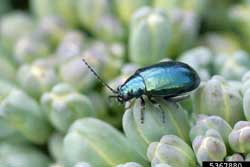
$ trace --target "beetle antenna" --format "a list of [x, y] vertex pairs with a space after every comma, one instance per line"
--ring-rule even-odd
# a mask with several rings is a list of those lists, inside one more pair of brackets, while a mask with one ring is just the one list
[[117, 94], [117, 91], [116, 91], [107, 84], [94, 70], [87, 62], [83, 57], [82, 60], [86, 65], [88, 68], [95, 76], [100, 82], [112, 92], [115, 94]]

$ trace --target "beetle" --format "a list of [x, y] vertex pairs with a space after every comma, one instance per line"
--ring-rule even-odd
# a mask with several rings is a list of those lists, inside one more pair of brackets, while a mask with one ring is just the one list
[[122, 103], [126, 102], [134, 98], [140, 98], [143, 106], [145, 102], [144, 103], [143, 95], [147, 96], [151, 102], [157, 103], [151, 98], [156, 97], [161, 97], [167, 100], [172, 101], [179, 101], [189, 96], [184, 93], [190, 92], [195, 89], [199, 86], [200, 82], [200, 78], [196, 71], [191, 67], [183, 62], [173, 61], [168, 61], [162, 62], [136, 70], [134, 74], [129, 77], [122, 85], [118, 86], [117, 91], [112, 88], [98, 76], [96, 72], [89, 66], [85, 59], [82, 59], [87, 66], [102, 83], [110, 90], [115, 94], [110, 97], [118, 98], [116, 99]]

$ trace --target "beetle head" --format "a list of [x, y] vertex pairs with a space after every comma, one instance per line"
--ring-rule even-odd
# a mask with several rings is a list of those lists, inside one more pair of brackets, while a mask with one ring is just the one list
[[133, 98], [133, 96], [131, 92], [130, 92], [128, 88], [127, 90], [127, 87], [123, 85], [124, 86], [118, 86], [117, 91], [118, 96], [117, 94], [117, 100], [120, 102], [124, 102], [128, 101]]
[[115, 94], [115, 95], [108, 96], [111, 98], [116, 98], [118, 102], [122, 103], [122, 104], [127, 101], [131, 99], [132, 98], [129, 93], [126, 92], [125, 93], [123, 88], [122, 90], [122, 86], [118, 86], [117, 89], [116, 93]]

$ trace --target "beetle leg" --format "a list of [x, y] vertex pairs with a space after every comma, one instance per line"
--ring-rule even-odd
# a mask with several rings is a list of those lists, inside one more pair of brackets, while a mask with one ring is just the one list
[[145, 106], [145, 102], [143, 98], [144, 97], [140, 97], [141, 101], [141, 108], [142, 106], [141, 111], [141, 124], [145, 123], [144, 122], [144, 112]]
[[164, 99], [169, 101], [172, 102], [178, 102], [184, 100], [189, 97], [191, 96], [187, 94], [185, 95], [178, 96], [172, 97], [164, 97]]
[[165, 113], [160, 104], [158, 103], [154, 100], [153, 100], [151, 96], [148, 96], [149, 101], [153, 103], [154, 105], [160, 109], [161, 114], [162, 118], [162, 122], [165, 123]]

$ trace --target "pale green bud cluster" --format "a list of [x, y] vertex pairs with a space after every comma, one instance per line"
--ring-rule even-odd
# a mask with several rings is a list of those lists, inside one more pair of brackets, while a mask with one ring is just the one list
[[213, 115], [217, 115], [221, 117], [227, 121], [230, 125], [234, 125], [237, 121], [244, 119], [243, 108], [243, 102], [242, 97], [238, 89], [232, 86], [234, 85], [230, 84], [229, 84], [227, 80], [220, 76], [213, 76], [211, 79], [206, 82], [202, 83], [197, 91], [195, 92], [193, 104], [194, 106], [194, 111], [199, 114]]
[[180, 138], [176, 136], [172, 135], [166, 135], [161, 138], [160, 142], [154, 142], [150, 144], [147, 151], [147, 155], [150, 161], [152, 166], [156, 166], [158, 164], [162, 163], [166, 163], [172, 166], [173, 167], [177, 167], [181, 166], [186, 167], [194, 167], [196, 166], [194, 153], [189, 145], [186, 143]]
[[193, 148], [196, 155], [196, 157], [200, 165], [202, 165], [202, 162], [205, 161], [222, 161], [227, 154], [226, 147], [223, 140], [221, 136], [216, 130], [210, 129], [205, 133], [205, 135], [196, 136], [192, 143]]

